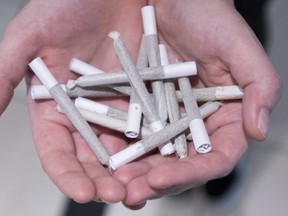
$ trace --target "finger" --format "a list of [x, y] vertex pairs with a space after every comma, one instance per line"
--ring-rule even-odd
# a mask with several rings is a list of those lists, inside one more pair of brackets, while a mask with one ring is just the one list
[[269, 127], [269, 121], [271, 113], [278, 101], [281, 95], [282, 89], [280, 82], [280, 79], [276, 76], [273, 77], [271, 73], [271, 76], [267, 75], [268, 79], [260, 80], [257, 77], [257, 81], [251, 82], [245, 86], [243, 86], [244, 91], [243, 104], [243, 115], [244, 127], [250, 136], [260, 141], [266, 138]]
[[138, 161], [140, 162], [132, 162], [128, 164], [121, 167], [114, 172], [114, 177], [116, 178], [125, 185], [129, 184], [132, 180], [138, 177], [142, 176], [146, 174], [150, 171], [151, 167], [149, 164], [143, 161]]
[[157, 167], [167, 163], [171, 163], [177, 160], [176, 157], [164, 157], [159, 154], [153, 154], [155, 155], [150, 155], [143, 158], [140, 161], [131, 163], [120, 168], [116, 172], [121, 172], [121, 175], [118, 173], [117, 177], [122, 177], [125, 181], [127, 192], [127, 196], [124, 202], [126, 206], [127, 206], [131, 209], [136, 209], [143, 206], [143, 205], [147, 200], [159, 198], [160, 197], [167, 192], [160, 189], [151, 187], [151, 186], [147, 180], [147, 175], [153, 167]]
[[122, 204], [127, 208], [131, 209], [132, 210], [139, 210], [145, 207], [146, 203], [147, 202], [143, 202], [143, 203], [136, 205], [129, 205], [125, 203]]
[[[35, 103], [31, 102], [33, 108], [32, 123], [36, 146], [45, 171], [52, 180], [59, 188], [64, 193], [76, 201], [81, 203], [90, 201], [95, 199], [99, 199], [108, 203], [115, 203], [123, 200], [126, 195], [124, 186], [109, 173], [106, 167], [101, 165], [93, 152], [79, 133], [74, 128], [64, 116], [51, 110], [53, 102], [45, 102], [33, 107]], [[113, 143], [112, 138], [108, 135], [100, 135], [100, 140]], [[121, 146], [123, 143], [117, 141], [117, 140], [121, 140], [116, 138], [117, 144]]]
[[127, 147], [127, 141], [124, 135], [118, 132], [107, 129], [105, 129], [99, 136], [99, 138], [101, 141], [105, 146], [110, 155], [112, 155]]
[[244, 127], [249, 136], [258, 140], [264, 140], [268, 131], [269, 119], [270, 114], [275, 106], [281, 95], [282, 90], [281, 83], [279, 76], [275, 70], [274, 66], [254, 34], [244, 23], [241, 28], [243, 29], [237, 37], [239, 37], [232, 50], [235, 50], [226, 56], [229, 62], [232, 75], [244, 90], [243, 105], [243, 115]]
[[206, 154], [194, 154], [194, 148], [191, 144], [190, 147], [189, 156], [181, 160], [167, 162], [159, 166], [152, 169], [147, 176], [150, 186], [155, 189], [161, 189], [165, 191], [164, 193], [176, 193], [178, 188], [179, 192], [188, 187], [194, 187], [203, 184], [211, 179], [219, 178], [226, 175], [230, 172], [246, 150], [248, 145], [242, 126], [241, 111], [241, 103], [231, 103], [226, 105], [225, 105], [214, 114], [207, 119], [206, 124], [210, 134], [211, 141], [213, 144], [213, 152]]
[[40, 124], [34, 127], [33, 126], [34, 136], [35, 142], [37, 149], [43, 168], [47, 174], [60, 190], [69, 197], [80, 203], [84, 203], [90, 201], [95, 197], [96, 191], [93, 181], [88, 177], [79, 161], [76, 156], [74, 145], [74, 141], [71, 135], [71, 132], [62, 126], [55, 124], [56, 123], [45, 122], [45, 125], [41, 125], [42, 122], [40, 120]]
[[[107, 203], [116, 203], [124, 200], [126, 194], [126, 190], [124, 185], [111, 174], [107, 168], [98, 163], [94, 164], [85, 164], [84, 167], [87, 174], [93, 180], [96, 190], [96, 197]], [[99, 138], [108, 150], [110, 154], [123, 148], [127, 146], [126, 140], [117, 133], [107, 130], [109, 131], [104, 132], [99, 135]], [[92, 155], [92, 150], [87, 149], [87, 152], [90, 152]], [[87, 156], [89, 157], [93, 157], [93, 155]], [[85, 161], [90, 160], [87, 158]], [[83, 148], [82, 149], [83, 152]]]
[[[28, 98], [29, 111], [34, 141], [43, 169], [54, 183], [63, 193], [77, 202], [82, 203], [89, 202], [95, 197], [96, 191], [93, 181], [87, 175], [77, 156], [77, 150], [75, 146], [77, 142], [77, 136], [73, 135], [77, 133], [72, 125], [65, 116], [55, 111], [56, 105], [54, 101], [35, 101], [31, 98]], [[97, 161], [96, 155], [91, 162]]]
[[33, 50], [27, 45], [28, 41], [23, 41], [20, 35], [16, 33], [14, 35], [12, 31], [6, 31], [4, 38], [0, 44], [0, 89], [1, 87], [0, 94], [0, 114], [5, 110], [9, 103], [13, 95], [14, 90], [19, 83], [22, 79], [24, 75], [27, 70], [27, 66], [32, 52], [33, 54]]
[[185, 158], [176, 162], [169, 163], [156, 167], [150, 171], [147, 177], [149, 184], [152, 187], [158, 189], [163, 189], [171, 187], [173, 185], [192, 185], [196, 186], [204, 183], [212, 179], [223, 177], [229, 173], [246, 150], [248, 145], [242, 129], [242, 122], [228, 124], [216, 130], [211, 137], [211, 141], [213, 144], [213, 151], [206, 154], [196, 154]]
[[126, 186], [127, 194], [127, 195], [123, 203], [125, 203], [125, 206], [129, 206], [130, 209], [134, 209], [143, 206], [146, 202], [146, 201], [150, 199], [154, 199], [158, 198], [162, 196], [158, 191], [149, 186], [148, 182], [147, 181], [146, 175], [137, 178], [133, 180]]
[[124, 205], [128, 208], [132, 209], [133, 210], [143, 208], [145, 205], [147, 200], [150, 200], [159, 198], [166, 195], [178, 194], [196, 185], [173, 185], [168, 188], [162, 189], [155, 188], [151, 187], [147, 181], [147, 179], [146, 175], [145, 175], [137, 177], [133, 180], [131, 180], [127, 186], [127, 196], [124, 202]]
[[124, 186], [124, 185], [111, 175], [107, 169], [100, 164], [98, 163], [83, 163], [82, 161], [82, 165], [84, 168], [85, 172], [93, 182], [95, 186], [95, 192], [94, 199], [99, 199], [106, 203], [116, 203], [124, 200], [124, 199], [126, 195], [126, 190]]
[[213, 152], [208, 154], [195, 154], [194, 146], [190, 143], [189, 148], [189, 155], [186, 159], [179, 160], [174, 157], [163, 157], [155, 154], [142, 159], [141, 162], [135, 162], [122, 168], [124, 171], [137, 172], [137, 167], [141, 170], [141, 165], [146, 164], [147, 170], [143, 171], [142, 176], [140, 171], [138, 171], [138, 176], [131, 177], [130, 181], [127, 185], [127, 196], [124, 202], [128, 205], [135, 205], [151, 199], [170, 194], [176, 194], [193, 187], [201, 185], [211, 179], [219, 178], [228, 174], [240, 158], [247, 148], [247, 142], [242, 128], [241, 111], [241, 103], [229, 104], [223, 107], [207, 122], [209, 131], [211, 132], [211, 140], [213, 144]]

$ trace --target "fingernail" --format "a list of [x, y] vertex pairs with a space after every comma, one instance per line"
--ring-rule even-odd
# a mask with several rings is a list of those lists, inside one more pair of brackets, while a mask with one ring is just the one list
[[270, 112], [267, 108], [262, 108], [260, 111], [258, 122], [258, 128], [262, 134], [265, 139], [268, 131], [269, 120]]
[[105, 203], [102, 199], [98, 198], [96, 198], [92, 200], [95, 202], [100, 203]]
[[96, 198], [92, 200], [94, 201], [94, 202], [108, 204], [113, 204], [110, 202], [108, 202], [104, 200], [99, 198]]

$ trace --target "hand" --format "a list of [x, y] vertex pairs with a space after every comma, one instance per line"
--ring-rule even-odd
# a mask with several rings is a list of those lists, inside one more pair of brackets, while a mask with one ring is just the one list
[[[0, 84], [1, 88], [0, 95], [0, 112], [4, 111], [12, 96], [13, 90], [26, 73], [28, 88], [33, 84], [39, 84], [39, 80], [28, 69], [28, 63], [37, 57], [41, 57], [54, 74], [60, 83], [66, 83], [68, 79], [76, 77], [67, 69], [72, 56], [97, 66], [106, 71], [119, 70], [120, 66], [113, 47], [113, 41], [106, 35], [111, 31], [116, 30], [121, 32], [121, 37], [126, 40], [132, 56], [136, 58], [142, 33], [140, 8], [144, 5], [145, 1], [122, 1], [112, 2], [97, 0], [92, 1], [86, 0], [64, 0], [60, 1], [48, 0], [42, 1], [32, 0], [27, 5], [10, 24], [0, 45]], [[51, 179], [63, 193], [78, 202], [87, 202], [93, 199], [101, 199], [107, 202], [117, 202], [123, 200], [126, 196], [126, 190], [123, 184], [113, 177], [98, 161], [79, 134], [64, 115], [55, 112], [55, 102], [51, 100], [47, 101], [33, 101], [29, 93], [28, 102], [34, 140], [43, 168]], [[100, 127], [95, 127], [95, 131], [110, 153], [116, 152], [127, 145], [125, 138], [117, 133]], [[125, 107], [126, 103], [120, 100], [111, 101], [107, 99], [102, 102]]]
[[207, 118], [206, 124], [213, 146], [213, 152], [206, 154], [196, 154], [193, 145], [189, 144], [189, 157], [179, 160], [172, 157], [162, 157], [158, 155], [152, 155], [136, 162], [127, 165], [117, 170], [115, 174], [122, 183], [127, 185], [127, 196], [124, 202], [129, 208], [142, 208], [145, 204], [146, 200], [160, 197], [169, 194], [175, 194], [196, 186], [203, 184], [209, 180], [225, 176], [231, 171], [247, 149], [249, 139], [264, 140], [268, 128], [269, 116], [281, 94], [281, 84], [278, 76], [272, 64], [252, 31], [236, 11], [231, 1], [217, 0], [184, 0], [180, 1], [166, 0], [149, 1], [155, 6], [160, 41], [168, 46], [172, 61], [176, 58], [184, 60], [196, 59], [197, 63], [199, 76], [192, 80], [195, 87], [239, 84], [244, 90], [244, 100], [226, 103], [218, 112]]

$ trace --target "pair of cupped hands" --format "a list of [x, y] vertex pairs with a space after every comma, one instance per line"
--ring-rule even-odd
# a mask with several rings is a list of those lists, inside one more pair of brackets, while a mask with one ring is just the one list
[[[159, 0], [155, 1], [131, 0], [114, 1], [92, 0], [31, 0], [9, 24], [0, 45], [0, 113], [4, 111], [13, 95], [13, 90], [25, 75], [27, 83], [27, 97], [34, 141], [43, 168], [50, 178], [64, 194], [78, 202], [82, 203], [94, 200], [101, 200], [108, 203], [121, 202], [130, 209], [138, 209], [144, 206], [147, 200], [178, 193], [203, 184], [209, 180], [225, 176], [230, 172], [248, 148], [249, 139], [264, 140], [268, 131], [269, 117], [281, 94], [281, 82], [271, 62], [252, 31], [235, 9], [232, 0]], [[121, 33], [121, 38], [126, 44], [134, 60], [136, 60], [143, 31], [141, 13], [141, 8], [147, 4], [155, 6], [158, 29], [159, 41], [167, 46], [171, 59], [178, 59], [182, 61], [197, 60], [198, 76], [192, 79], [194, 88], [236, 84], [244, 89], [243, 100], [227, 102], [215, 113], [206, 119], [205, 123], [213, 146], [213, 151], [207, 154], [197, 154], [192, 144], [189, 144], [189, 156], [180, 160], [175, 156], [162, 157], [159, 153], [151, 154], [118, 169], [112, 174], [100, 163], [80, 135], [65, 116], [55, 111], [55, 102], [51, 100], [33, 101], [29, 94], [29, 87], [33, 84], [41, 84], [28, 67], [29, 62], [38, 56], [43, 59], [60, 83], [66, 83], [68, 79], [75, 79], [76, 75], [69, 71], [69, 63], [73, 56], [96, 66], [108, 72], [121, 70], [111, 39], [106, 35], [113, 30]], [[130, 143], [123, 135], [96, 125], [91, 125], [111, 155], [126, 147]], [[127, 100], [103, 98], [98, 101], [127, 110]]]

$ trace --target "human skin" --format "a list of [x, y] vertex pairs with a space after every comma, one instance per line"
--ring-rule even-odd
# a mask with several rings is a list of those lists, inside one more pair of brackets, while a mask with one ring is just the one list
[[[41, 56], [61, 84], [76, 76], [68, 70], [69, 62], [73, 56], [107, 71], [119, 70], [120, 66], [113, 47], [113, 42], [106, 35], [111, 31], [119, 31], [134, 60], [136, 59], [142, 33], [141, 7], [148, 3], [154, 5], [157, 12], [157, 20], [160, 42], [166, 44], [172, 61], [176, 58], [183, 61], [195, 59], [197, 63], [199, 77], [190, 80], [195, 87], [239, 84], [244, 90], [244, 97], [242, 101], [229, 102], [205, 121], [213, 146], [213, 151], [208, 154], [196, 154], [193, 145], [189, 145], [189, 156], [180, 160], [175, 157], [162, 157], [158, 153], [149, 155], [118, 169], [111, 175], [107, 169], [100, 164], [80, 135], [66, 118], [55, 111], [55, 103], [51, 101], [34, 101], [27, 95], [34, 141], [43, 168], [47, 174], [63, 193], [78, 202], [82, 203], [97, 199], [112, 203], [122, 201], [128, 208], [137, 209], [143, 207], [147, 200], [178, 193], [205, 183], [209, 180], [224, 176], [230, 172], [247, 149], [249, 139], [264, 140], [268, 129], [269, 116], [281, 94], [281, 82], [271, 62], [252, 31], [236, 11], [231, 1], [219, 0], [180, 0], [135, 1], [127, 0], [118, 1], [84, 0], [48, 0], [42, 1], [32, 0], [28, 4], [9, 25], [0, 46], [0, 112], [4, 111], [13, 94], [13, 90], [25, 75], [28, 89], [33, 84], [39, 84], [39, 81], [27, 67], [28, 63], [36, 57]], [[127, 140], [119, 133], [93, 125], [95, 131], [111, 155], [128, 146]], [[127, 109], [127, 102], [120, 99], [100, 99], [105, 103]]]
[[[238, 101], [226, 103], [219, 111], [205, 121], [214, 150], [208, 154], [196, 154], [193, 145], [189, 145], [189, 156], [182, 160], [178, 160], [172, 157], [163, 158], [158, 155], [152, 155], [136, 163], [132, 163], [120, 169], [117, 175], [127, 186], [126, 206], [132, 205], [136, 208], [142, 207], [148, 199], [156, 198], [169, 194], [176, 194], [199, 185], [203, 184], [209, 180], [225, 176], [231, 171], [247, 149], [251, 138], [262, 142], [266, 137], [270, 115], [281, 94], [282, 89], [280, 80], [272, 64], [258, 40], [247, 24], [234, 8], [233, 1], [215, 0], [195, 0], [191, 1], [187, 0], [178, 1], [168, 0], [149, 1], [157, 12], [157, 21], [160, 41], [168, 46], [172, 62], [176, 58], [183, 61], [193, 59], [197, 60], [198, 76], [192, 80], [195, 87], [239, 84], [244, 90], [244, 97], [242, 101]], [[123, 173], [130, 173], [131, 177], [123, 176]]]
[[[55, 0], [41, 1], [31, 0], [10, 24], [5, 33], [4, 38], [0, 45], [0, 79], [1, 89], [0, 97], [2, 102], [0, 108], [2, 113], [10, 100], [14, 89], [25, 74], [28, 90], [32, 84], [40, 84], [40, 82], [28, 68], [28, 63], [38, 56], [42, 58], [60, 83], [65, 83], [69, 79], [77, 77], [69, 69], [69, 62], [73, 56], [94, 65], [106, 71], [119, 71], [121, 68], [115, 53], [112, 40], [106, 35], [111, 31], [116, 30], [121, 32], [121, 37], [126, 41], [132, 55], [136, 58], [142, 33], [140, 8], [144, 5], [145, 1], [129, 1], [125, 0], [118, 3], [99, 0], [67, 0], [61, 1]], [[79, 134], [63, 114], [55, 112], [55, 101], [33, 101], [27, 93], [29, 111], [34, 141], [43, 168], [47, 174], [63, 193], [81, 204], [98, 198], [111, 203], [122, 201], [126, 196], [125, 186], [110, 174], [106, 168], [102, 166]], [[94, 127], [96, 133], [111, 155], [127, 145], [125, 138], [118, 133], [99, 127]], [[126, 107], [126, 103], [119, 99], [111, 101], [107, 99], [104, 103]]]

